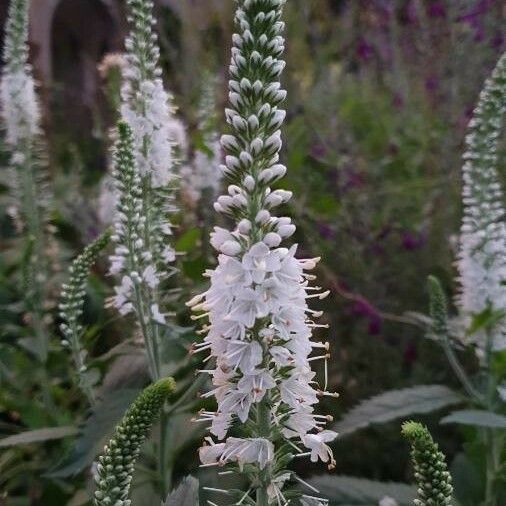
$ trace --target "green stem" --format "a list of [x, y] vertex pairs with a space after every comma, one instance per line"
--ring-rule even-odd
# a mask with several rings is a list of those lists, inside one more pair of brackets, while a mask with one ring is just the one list
[[456, 355], [451, 345], [447, 336], [444, 336], [442, 340], [443, 342], [443, 347], [448, 360], [455, 374], [470, 397], [474, 399], [479, 403], [483, 405], [486, 401], [483, 395], [473, 386]]
[[[258, 404], [257, 419], [257, 428], [259, 437], [264, 437], [269, 439], [271, 430], [270, 423], [270, 412], [268, 394], [266, 394], [263, 400]], [[267, 490], [270, 481], [269, 479], [270, 471], [268, 465], [264, 470], [260, 471], [258, 477], [260, 484], [256, 492], [256, 506], [268, 506], [269, 500]]]
[[159, 474], [161, 495], [163, 501], [168, 494], [170, 485], [169, 480], [168, 457], [168, 430], [169, 418], [164, 408], [162, 410], [160, 421], [160, 430], [159, 453]]
[[[496, 453], [496, 435], [494, 429], [488, 428], [484, 430], [484, 438], [486, 449], [486, 479], [485, 502], [485, 506], [497, 506], [497, 500], [495, 486], [495, 480], [497, 472], [498, 460]], [[487, 387], [486, 404], [489, 411], [494, 411], [495, 383], [492, 372], [492, 355], [493, 339], [491, 329], [487, 328], [486, 356], [485, 367], [487, 378]]]

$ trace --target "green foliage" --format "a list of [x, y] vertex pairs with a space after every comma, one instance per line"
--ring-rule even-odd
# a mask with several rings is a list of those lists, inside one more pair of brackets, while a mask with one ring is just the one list
[[482, 410], [460, 410], [451, 413], [440, 420], [440, 423], [445, 424], [455, 423], [463, 425], [469, 425], [477, 427], [483, 427], [495, 429], [506, 429], [506, 416], [493, 412]]
[[170, 494], [162, 505], [163, 506], [199, 506], [199, 481], [190, 476], [183, 480], [179, 487]]
[[94, 505], [99, 506], [129, 506], [131, 502], [128, 497], [136, 460], [140, 452], [142, 444], [147, 437], [150, 429], [170, 393], [174, 392], [175, 384], [172, 378], [165, 378], [146, 388], [128, 410], [122, 422], [117, 426], [114, 437], [110, 440], [102, 455], [98, 460], [96, 481], [97, 487], [94, 496]]
[[115, 390], [104, 396], [91, 410], [90, 414], [81, 425], [78, 436], [73, 445], [70, 452], [57, 467], [48, 473], [51, 478], [67, 478], [75, 476], [91, 465], [104, 446], [107, 440], [111, 435], [125, 412], [139, 394], [139, 389], [130, 389]]
[[383, 482], [347, 476], [318, 476], [310, 480], [310, 484], [316, 488], [325, 497], [329, 499], [330, 506], [368, 506], [377, 505], [384, 497], [389, 497], [395, 500], [399, 506], [407, 506], [411, 505], [416, 493], [413, 487], [402, 483]]
[[421, 385], [415, 387], [391, 391], [380, 394], [362, 402], [346, 414], [333, 427], [342, 437], [374, 424], [383, 423], [414, 414], [430, 413], [448, 406], [461, 403], [464, 399], [451, 389], [442, 385]]
[[407, 421], [402, 426], [402, 433], [411, 444], [412, 450], [411, 454], [415, 471], [415, 476], [418, 486], [418, 493], [419, 499], [414, 500], [415, 506], [443, 506], [452, 504], [452, 497], [453, 487], [450, 473], [448, 472], [444, 454], [438, 448], [427, 428], [419, 423], [412, 421]]
[[55, 427], [38, 429], [30, 431], [26, 431], [16, 435], [1, 439], [0, 440], [0, 448], [3, 448], [11, 446], [29, 444], [39, 442], [43, 442], [67, 437], [75, 435], [77, 432], [77, 428], [72, 426], [63, 426], [61, 427]]

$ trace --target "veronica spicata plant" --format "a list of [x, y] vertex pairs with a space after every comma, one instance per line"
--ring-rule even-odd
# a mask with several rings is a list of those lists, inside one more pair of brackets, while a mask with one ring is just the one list
[[69, 281], [62, 286], [61, 299], [59, 307], [62, 320], [60, 327], [63, 336], [62, 345], [70, 349], [79, 380], [79, 386], [91, 404], [95, 402], [93, 386], [86, 362], [87, 351], [82, 344], [82, 339], [85, 329], [81, 321], [86, 293], [86, 285], [90, 269], [100, 253], [108, 244], [111, 234], [107, 231], [87, 246], [83, 251], [73, 262], [69, 269]]
[[[278, 161], [282, 144], [280, 129], [286, 114], [280, 106], [287, 95], [278, 82], [285, 64], [282, 58], [284, 48], [282, 12], [285, 0], [239, 0], [235, 20], [239, 34], [234, 34], [230, 75], [230, 108], [225, 111], [232, 134], [222, 136], [222, 144], [228, 155], [221, 171], [229, 182], [228, 194], [219, 196], [214, 209], [234, 219], [232, 230], [217, 227], [211, 235], [211, 244], [219, 252], [218, 267], [206, 273], [212, 282], [209, 289], [189, 302], [197, 317], [209, 320], [202, 330], [206, 335], [203, 342], [195, 345], [194, 352], [209, 352], [212, 366], [203, 372], [210, 375], [214, 388], [204, 396], [216, 398], [218, 410], [201, 412], [200, 419], [211, 424], [211, 435], [200, 450], [202, 466], [225, 466], [245, 474], [249, 483], [247, 491], [221, 490], [235, 502], [260, 505], [283, 504], [301, 495], [287, 485], [297, 477], [287, 468], [294, 456], [309, 456], [314, 463], [319, 459], [334, 467], [334, 457], [328, 445], [338, 434], [323, 429], [330, 417], [315, 414], [315, 406], [322, 395], [336, 396], [317, 384], [309, 362], [328, 358], [328, 344], [311, 341], [313, 328], [326, 327], [315, 322], [320, 312], [308, 309], [307, 298], [324, 298], [328, 293], [308, 284], [315, 277], [306, 273], [315, 267], [318, 259], [296, 259], [297, 246], [283, 247], [280, 243], [296, 231], [289, 218], [273, 216], [273, 210], [290, 199], [292, 193], [282, 190], [271, 190], [271, 185], [285, 174], [287, 168]], [[325, 500], [314, 498], [315, 504], [326, 504]], [[315, 349], [321, 354], [309, 358]]]
[[10, 154], [10, 169], [6, 184], [11, 187], [14, 198], [10, 210], [25, 241], [25, 300], [30, 319], [38, 340], [37, 354], [44, 364], [48, 354], [48, 335], [46, 325], [46, 284], [48, 279], [47, 242], [47, 218], [45, 209], [48, 198], [48, 191], [44, 167], [39, 108], [37, 100], [33, 75], [28, 53], [28, 20], [29, 0], [12, 0], [9, 6], [6, 28], [4, 52], [4, 64], [0, 86], [1, 113], [5, 130], [5, 141]]
[[415, 472], [415, 477], [418, 487], [418, 499], [414, 499], [415, 506], [446, 506], [452, 504], [452, 497], [453, 489], [451, 476], [448, 470], [444, 454], [440, 451], [427, 428], [421, 424], [413, 421], [407, 421], [402, 426], [402, 433], [410, 443], [412, 448], [411, 455]]
[[175, 251], [171, 245], [172, 226], [169, 217], [174, 210], [172, 190], [175, 163], [174, 146], [180, 123], [175, 120], [170, 95], [164, 90], [159, 63], [159, 50], [153, 29], [154, 19], [152, 14], [153, 2], [142, 0], [129, 0], [127, 4], [131, 30], [126, 42], [126, 62], [123, 69], [123, 80], [121, 113], [124, 123], [120, 128], [120, 139], [115, 160], [114, 176], [117, 182], [117, 213], [113, 238], [117, 246], [111, 261], [110, 273], [122, 279], [111, 302], [123, 315], [135, 312], [147, 347], [151, 375], [154, 379], [162, 377], [159, 345], [161, 329], [166, 322], [162, 307], [160, 284], [174, 272]]

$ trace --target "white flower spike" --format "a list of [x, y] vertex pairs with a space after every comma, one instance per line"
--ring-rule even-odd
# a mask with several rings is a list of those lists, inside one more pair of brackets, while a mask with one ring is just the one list
[[[460, 239], [460, 249], [458, 261], [461, 289], [457, 302], [468, 326], [473, 316], [478, 314], [489, 308], [498, 311], [506, 309], [506, 212], [504, 205], [504, 196], [498, 173], [498, 146], [504, 113], [506, 109], [506, 52], [500, 59], [491, 76], [486, 83], [470, 123], [466, 143], [467, 148], [464, 155], [463, 178], [463, 195], [464, 213]], [[506, 349], [506, 320], [504, 319], [493, 328], [492, 345], [495, 350]], [[485, 337], [480, 331], [471, 337], [481, 351], [485, 349]]]
[[[205, 339], [192, 350], [210, 352], [212, 368], [205, 368], [215, 388], [204, 397], [214, 396], [217, 402], [217, 412], [202, 412], [199, 420], [211, 423], [211, 432], [215, 439], [209, 438], [200, 453], [203, 465], [234, 465], [248, 476], [251, 485], [246, 495], [258, 505], [287, 504], [286, 489], [296, 475], [286, 469], [294, 454], [309, 455], [313, 461], [319, 459], [332, 468], [336, 464], [329, 445], [338, 434], [323, 428], [332, 417], [316, 415], [315, 408], [320, 395], [336, 396], [319, 388], [310, 366], [313, 359], [328, 359], [328, 353], [312, 356], [313, 351], [328, 345], [312, 342], [312, 328], [327, 327], [313, 322], [318, 313], [309, 308], [307, 299], [329, 295], [307, 286], [314, 277], [306, 272], [316, 267], [318, 259], [296, 259], [297, 246], [283, 247], [282, 240], [294, 234], [295, 227], [289, 218], [274, 216], [274, 208], [289, 201], [292, 193], [269, 186], [285, 174], [286, 168], [278, 162], [282, 144], [280, 127], [286, 114], [280, 107], [286, 95], [279, 82], [284, 63], [281, 59], [284, 49], [282, 10], [286, 0], [239, 0], [235, 21], [239, 33], [234, 35], [230, 71], [230, 108], [225, 110], [231, 133], [222, 137], [222, 145], [227, 154], [221, 170], [230, 184], [226, 193], [217, 199], [214, 209], [231, 217], [236, 224], [232, 231], [217, 227], [211, 235], [211, 243], [218, 253], [218, 266], [205, 274], [210, 278], [210, 289], [188, 303], [198, 315], [195, 319], [205, 318], [208, 322], [204, 327]], [[241, 439], [229, 435], [230, 428], [241, 425]], [[315, 498], [317, 504], [326, 504], [322, 499]], [[244, 495], [237, 500], [244, 502]]]

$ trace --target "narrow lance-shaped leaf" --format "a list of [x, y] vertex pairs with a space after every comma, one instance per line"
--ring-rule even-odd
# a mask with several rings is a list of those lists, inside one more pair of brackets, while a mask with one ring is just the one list
[[506, 416], [499, 414], [483, 410], [461, 410], [450, 413], [439, 422], [443, 424], [455, 423], [465, 425], [498, 429], [506, 429]]
[[409, 415], [427, 413], [462, 402], [463, 398], [454, 391], [443, 385], [422, 385], [414, 387], [386, 392], [364, 401], [350, 411], [332, 427], [342, 436], [347, 435], [376, 423], [385, 423]]
[[[313, 486], [329, 499], [329, 506], [367, 506], [378, 505], [382, 499], [391, 498], [399, 506], [410, 506], [416, 496], [416, 489], [408, 484], [392, 482], [383, 482], [348, 476], [340, 476], [322, 475], [309, 480], [310, 485]], [[322, 503], [306, 499], [307, 506], [318, 506]]]
[[185, 478], [178, 488], [171, 493], [163, 503], [162, 506], [199, 506], [199, 481], [190, 476]]
[[63, 426], [59, 427], [53, 427], [38, 429], [30, 431], [27, 431], [1, 439], [0, 440], [0, 448], [12, 446], [42, 442], [59, 439], [75, 435], [78, 429], [72, 426]]

